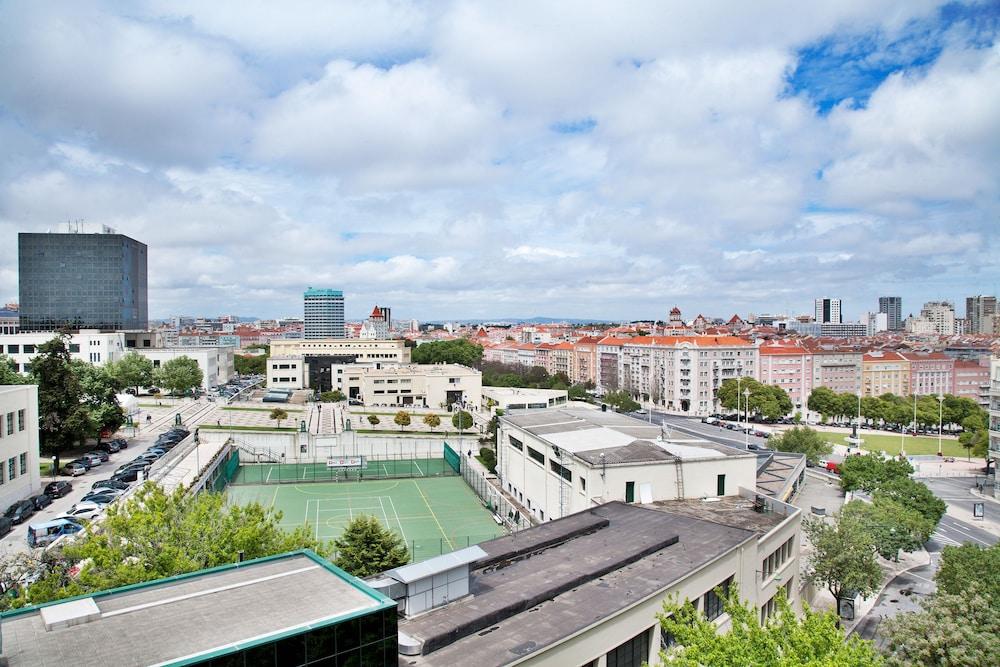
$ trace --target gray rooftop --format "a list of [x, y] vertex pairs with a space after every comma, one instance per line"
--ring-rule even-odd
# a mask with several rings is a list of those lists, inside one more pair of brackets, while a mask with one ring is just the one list
[[755, 537], [751, 531], [653, 509], [614, 502], [479, 545], [489, 556], [472, 564], [471, 596], [400, 623], [400, 631], [424, 642], [423, 656], [400, 656], [399, 664], [408, 666], [469, 664], [484, 667], [506, 664], [559, 641], [631, 605], [646, 596], [662, 591], [711, 561]]
[[117, 591], [95, 594], [74, 606], [96, 609], [98, 617], [83, 624], [45, 629], [43, 612], [51, 618], [74, 604], [57, 604], [4, 615], [1, 623], [3, 655], [11, 666], [54, 667], [91, 665], [118, 666], [166, 664], [236, 644], [315, 624], [321, 625], [339, 616], [362, 613], [386, 606], [385, 599], [369, 589], [355, 584], [304, 553], [298, 552], [280, 558], [249, 562], [243, 565], [189, 576], [177, 577]]
[[772, 452], [758, 469], [756, 488], [758, 492], [780, 500], [786, 500], [790, 494], [792, 489], [805, 469], [805, 455], [796, 453]]
[[746, 456], [747, 452], [702, 439], [685, 436], [678, 437], [663, 433], [659, 424], [651, 424], [627, 415], [584, 408], [568, 408], [505, 415], [502, 420], [570, 453], [591, 464], [601, 464], [600, 454], [604, 453], [607, 464], [682, 460], [734, 456]]
[[739, 496], [725, 496], [723, 497], [712, 497], [708, 501], [700, 499], [671, 500], [659, 501], [643, 506], [667, 513], [684, 515], [710, 522], [754, 532], [759, 535], [766, 534], [787, 518], [785, 514], [767, 511], [763, 512], [755, 511], [753, 500]]

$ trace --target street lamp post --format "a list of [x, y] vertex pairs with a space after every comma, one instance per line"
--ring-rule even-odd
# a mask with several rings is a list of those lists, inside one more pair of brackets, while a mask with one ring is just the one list
[[748, 450], [749, 440], [748, 442], [749, 432], [749, 427], [748, 423], [749, 413], [749, 398], [750, 392], [749, 388], [744, 389], [743, 393], [745, 400], [745, 422], [744, 426], [745, 438], [745, 446]]
[[938, 456], [940, 457], [943, 455], [942, 450], [942, 441], [943, 419], [943, 402], [944, 398], [943, 394], [939, 393], [937, 397], [939, 401], [939, 423], [938, 446]]

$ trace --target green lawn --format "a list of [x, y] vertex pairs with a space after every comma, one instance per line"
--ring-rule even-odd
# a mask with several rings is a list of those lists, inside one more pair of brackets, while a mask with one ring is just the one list
[[[863, 449], [881, 450], [891, 454], [898, 454], [900, 450], [901, 435], [897, 434], [879, 434], [861, 433], [860, 437], [864, 440]], [[931, 436], [916, 436], [906, 435], [904, 447], [907, 454], [919, 455], [936, 454], [938, 450], [938, 438]], [[966, 456], [967, 450], [954, 439], [942, 438], [942, 451], [945, 456]], [[829, 441], [841, 445], [847, 445], [844, 438], [849, 434], [819, 430]]]

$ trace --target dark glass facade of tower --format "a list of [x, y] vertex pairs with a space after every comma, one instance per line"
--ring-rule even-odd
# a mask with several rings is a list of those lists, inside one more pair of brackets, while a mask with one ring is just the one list
[[148, 325], [147, 274], [147, 246], [129, 237], [114, 233], [19, 233], [19, 294], [21, 331], [49, 331], [61, 328], [113, 330], [146, 329]]

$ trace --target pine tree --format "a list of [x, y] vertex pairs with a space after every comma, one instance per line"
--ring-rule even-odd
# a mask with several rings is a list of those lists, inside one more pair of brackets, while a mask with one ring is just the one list
[[339, 567], [351, 574], [360, 577], [369, 576], [409, 563], [409, 552], [401, 537], [395, 533], [383, 527], [375, 517], [362, 515], [352, 519], [339, 538], [334, 541], [336, 556], [333, 562]]

